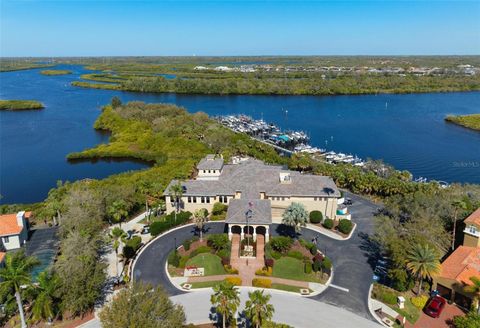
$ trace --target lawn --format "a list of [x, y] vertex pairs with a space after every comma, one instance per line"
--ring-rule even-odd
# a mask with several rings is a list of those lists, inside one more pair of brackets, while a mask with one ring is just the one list
[[[290, 292], [299, 293], [300, 293], [300, 287], [296, 286], [287, 285], [278, 283], [272, 283], [272, 289], [276, 289]], [[310, 289], [309, 288], [310, 292], [314, 292]]]
[[221, 262], [221, 258], [215, 254], [207, 253], [201, 253], [192, 258], [187, 261], [186, 266], [196, 266], [200, 268], [202, 267], [205, 268], [205, 276], [214, 275], [221, 275], [226, 274], [223, 266]]
[[213, 287], [223, 282], [225, 280], [221, 280], [217, 281], [211, 281], [199, 282], [195, 282], [191, 283], [192, 287], [192, 289], [199, 288], [206, 288]]
[[306, 274], [304, 271], [304, 266], [303, 261], [290, 257], [283, 257], [278, 260], [276, 260], [274, 265], [273, 270], [272, 276], [275, 277], [303, 281], [320, 282], [320, 279], [313, 274]]

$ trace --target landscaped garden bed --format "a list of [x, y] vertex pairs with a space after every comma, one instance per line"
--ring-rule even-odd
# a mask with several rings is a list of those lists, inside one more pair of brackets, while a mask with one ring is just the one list
[[[399, 292], [393, 289], [377, 283], [374, 283], [372, 291], [372, 298], [376, 299], [381, 302], [386, 304], [394, 310], [400, 315], [406, 318], [406, 320], [413, 324], [419, 319], [421, 312], [427, 301], [429, 297], [418, 297], [410, 291], [403, 292]], [[403, 309], [400, 309], [397, 304], [397, 300], [398, 296], [403, 296], [405, 300], [404, 307]]]

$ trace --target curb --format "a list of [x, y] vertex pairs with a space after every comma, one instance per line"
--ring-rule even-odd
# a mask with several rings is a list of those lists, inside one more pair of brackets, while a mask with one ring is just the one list
[[373, 282], [370, 286], [369, 291], [368, 298], [367, 302], [369, 311], [372, 316], [381, 326], [386, 327], [390, 327], [381, 321], [381, 320], [376, 314], [374, 310], [372, 308], [370, 300], [371, 300], [371, 295], [373, 288]]

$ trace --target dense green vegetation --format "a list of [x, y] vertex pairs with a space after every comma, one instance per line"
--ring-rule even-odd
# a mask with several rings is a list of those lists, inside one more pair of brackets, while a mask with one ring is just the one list
[[471, 114], [471, 115], [449, 116], [448, 116], [444, 119], [448, 122], [454, 123], [474, 130], [480, 131], [480, 114]]
[[4, 72], [22, 70], [37, 68], [51, 67], [54, 64], [38, 64], [39, 59], [23, 58], [0, 58], [0, 72]]
[[44, 70], [40, 71], [40, 74], [45, 75], [54, 76], [61, 75], [65, 75], [72, 74], [72, 71], [68, 70]]
[[0, 110], [33, 110], [45, 108], [43, 104], [37, 101], [33, 100], [0, 100]]
[[444, 92], [455, 91], [467, 91], [480, 90], [480, 76], [404, 76], [350, 75], [323, 77], [319, 73], [303, 74], [307, 76], [301, 78], [289, 76], [278, 77], [277, 74], [265, 73], [252, 74], [244, 73], [241, 77], [236, 73], [223, 73], [224, 77], [219, 78], [216, 74], [213, 78], [199, 77], [167, 79], [161, 76], [151, 77], [146, 76], [129, 78], [125, 80], [108, 78], [108, 76], [104, 76], [98, 81], [120, 82], [117, 85], [80, 82], [72, 82], [76, 86], [111, 89], [139, 92], [145, 92], [201, 94], [261, 94], [284, 95], [324, 95], [396, 93]]

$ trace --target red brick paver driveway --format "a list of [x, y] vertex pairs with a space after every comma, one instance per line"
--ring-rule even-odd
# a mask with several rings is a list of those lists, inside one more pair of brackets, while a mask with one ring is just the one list
[[450, 328], [454, 327], [452, 323], [453, 317], [460, 315], [465, 315], [465, 312], [461, 310], [461, 309], [454, 305], [446, 304], [444, 309], [439, 318], [433, 318], [427, 315], [422, 311], [421, 315], [417, 322], [413, 326], [407, 323], [406, 327], [409, 328], [413, 327], [414, 328]]

